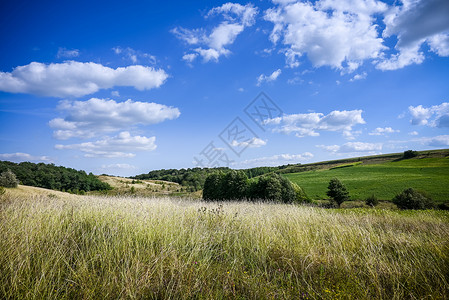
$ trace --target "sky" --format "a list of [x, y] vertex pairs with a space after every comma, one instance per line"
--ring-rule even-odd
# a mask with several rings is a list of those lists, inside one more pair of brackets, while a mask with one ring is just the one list
[[449, 148], [449, 0], [328, 0], [306, 1], [285, 0], [259, 1], [153, 1], [143, 0], [121, 1], [45, 1], [4, 0], [0, 4], [0, 160], [52, 163], [99, 174], [130, 176], [158, 169], [226, 166], [233, 168], [282, 165], [405, 151]]

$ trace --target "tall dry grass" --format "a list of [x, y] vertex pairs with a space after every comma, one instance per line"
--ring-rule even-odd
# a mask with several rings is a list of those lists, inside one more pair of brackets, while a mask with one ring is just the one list
[[215, 203], [170, 199], [116, 198], [85, 197], [78, 199], [63, 199], [44, 197], [10, 198], [2, 199], [0, 206], [0, 298], [11, 299], [209, 299], [240, 298], [246, 299], [449, 299], [449, 213], [433, 211], [407, 212], [362, 209], [350, 210], [327, 210], [301, 206], [254, 203]]

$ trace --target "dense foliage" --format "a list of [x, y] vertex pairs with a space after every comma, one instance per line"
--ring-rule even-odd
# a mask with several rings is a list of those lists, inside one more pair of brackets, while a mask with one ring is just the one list
[[203, 199], [208, 200], [240, 200], [244, 199], [255, 200], [267, 200], [285, 203], [301, 202], [306, 201], [307, 198], [299, 186], [290, 182], [289, 180], [275, 173], [268, 175], [262, 176], [256, 179], [249, 180], [245, 172], [232, 170], [226, 173], [213, 173], [206, 178], [203, 191]]
[[431, 198], [417, 191], [412, 188], [408, 188], [401, 193], [395, 196], [392, 201], [401, 209], [429, 209], [434, 207], [434, 204]]
[[18, 164], [6, 161], [0, 161], [0, 172], [3, 172], [9, 169], [14, 173], [21, 184], [63, 191], [74, 192], [102, 190], [112, 189], [108, 184], [101, 181], [94, 175], [92, 173], [88, 174], [83, 171], [78, 171], [73, 169], [51, 164], [23, 162]]
[[340, 182], [340, 180], [336, 178], [334, 178], [330, 180], [328, 187], [327, 196], [331, 197], [331, 198], [338, 206], [339, 207], [344, 201], [348, 201], [350, 200], [349, 193], [346, 188], [344, 184]]
[[18, 183], [18, 181], [15, 174], [9, 169], [8, 169], [0, 174], [0, 186], [9, 188], [13, 188], [17, 187]]
[[[174, 182], [181, 184], [181, 185], [190, 187], [192, 191], [201, 190], [204, 186], [206, 178], [210, 175], [217, 172], [228, 173], [232, 171], [230, 168], [224, 167], [218, 168], [201, 168], [175, 169], [165, 169], [152, 171], [148, 173], [135, 176], [130, 178], [145, 180], [162, 180]], [[251, 178], [275, 171], [284, 167], [260, 167], [242, 170], [241, 171], [249, 178]]]
[[419, 153], [416, 151], [410, 150], [406, 150], [408, 151], [404, 151], [403, 158], [404, 159], [408, 159], [418, 156]]

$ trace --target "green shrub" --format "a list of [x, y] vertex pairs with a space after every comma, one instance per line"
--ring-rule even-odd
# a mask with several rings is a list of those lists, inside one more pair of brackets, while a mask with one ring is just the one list
[[345, 201], [346, 201], [350, 200], [349, 193], [343, 183], [341, 183], [339, 179], [335, 178], [330, 180], [328, 187], [327, 196], [331, 197], [332, 200], [336, 203], [338, 207]]
[[416, 151], [410, 150], [406, 150], [408, 151], [404, 151], [403, 158], [404, 159], [408, 159], [418, 156], [418, 152]]
[[18, 183], [18, 181], [15, 174], [10, 170], [8, 168], [8, 170], [1, 173], [0, 176], [0, 186], [4, 187], [13, 188], [17, 187]]
[[365, 204], [369, 206], [374, 207], [378, 205], [379, 204], [379, 200], [375, 196], [374, 194], [369, 197], [365, 199]]
[[0, 196], [4, 194], [5, 194], [6, 191], [4, 187], [0, 186]]
[[392, 201], [396, 204], [398, 208], [403, 209], [429, 209], [434, 207], [434, 204], [431, 198], [426, 196], [412, 188], [408, 188], [401, 193], [395, 196]]

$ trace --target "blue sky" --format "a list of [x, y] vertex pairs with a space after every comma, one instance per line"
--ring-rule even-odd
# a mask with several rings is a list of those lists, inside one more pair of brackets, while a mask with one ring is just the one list
[[229, 166], [235, 168], [310, 162], [348, 157], [413, 150], [449, 148], [449, 3], [445, 0], [414, 0], [392, 1], [362, 0], [332, 0], [306, 1], [282, 0], [245, 2], [205, 1], [17, 1], [0, 2], [0, 160], [54, 163], [99, 174], [104, 173], [127, 176], [164, 168], [185, 168], [197, 166]]

